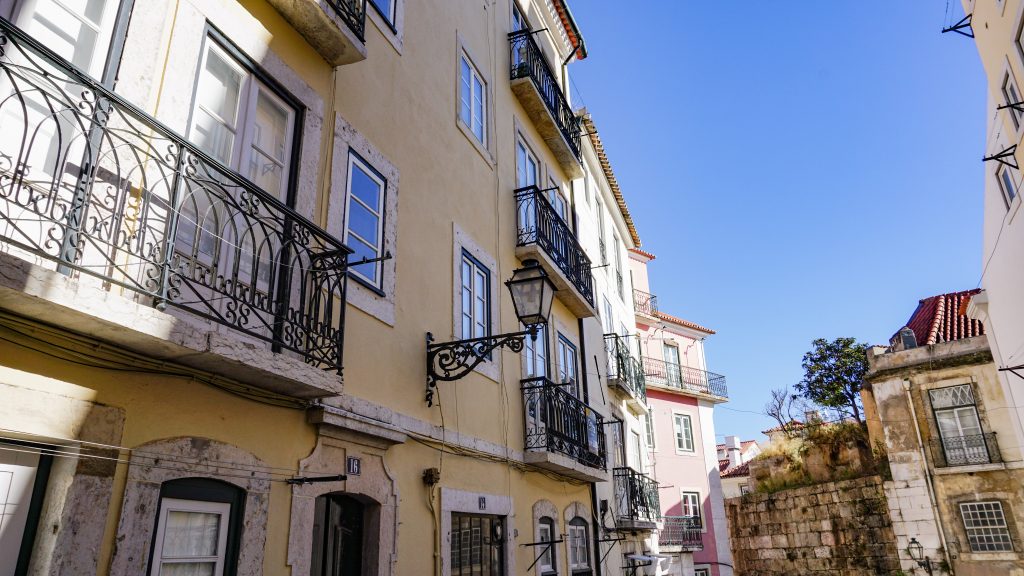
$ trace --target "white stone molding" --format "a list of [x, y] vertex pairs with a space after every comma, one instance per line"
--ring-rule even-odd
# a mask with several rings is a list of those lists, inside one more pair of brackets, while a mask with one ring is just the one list
[[[504, 517], [504, 565], [506, 574], [516, 574], [515, 551], [517, 546], [513, 510], [513, 499], [507, 496], [485, 493], [471, 492], [441, 487], [441, 555], [442, 565], [441, 576], [451, 576], [451, 512], [493, 515]], [[482, 498], [484, 503], [483, 510], [480, 506]]]

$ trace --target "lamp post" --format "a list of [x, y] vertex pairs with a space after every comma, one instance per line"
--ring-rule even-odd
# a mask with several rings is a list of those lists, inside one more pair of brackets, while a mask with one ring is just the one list
[[924, 554], [923, 546], [914, 538], [911, 538], [906, 550], [912, 559], [916, 561], [918, 565], [926, 570], [927, 574], [932, 575], [932, 565], [929, 557]]
[[547, 323], [556, 289], [537, 260], [523, 260], [523, 267], [514, 271], [512, 277], [505, 284], [510, 293], [517, 318], [527, 329], [523, 331], [434, 344], [432, 333], [427, 332], [427, 376], [426, 399], [428, 406], [432, 406], [434, 391], [438, 381], [452, 381], [460, 379], [471, 372], [479, 364], [489, 358], [491, 352], [499, 348], [506, 348], [517, 353], [523, 350], [526, 335], [535, 340], [540, 326]]

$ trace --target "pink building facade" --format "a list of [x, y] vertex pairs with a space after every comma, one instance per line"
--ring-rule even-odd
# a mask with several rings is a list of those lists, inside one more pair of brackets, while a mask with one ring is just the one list
[[705, 338], [714, 334], [713, 330], [668, 314], [658, 308], [657, 299], [651, 292], [647, 266], [654, 256], [641, 250], [632, 250], [630, 254], [637, 331], [637, 347], [643, 367], [647, 391], [648, 411], [645, 423], [646, 473], [657, 480], [662, 517], [658, 535], [659, 554], [670, 557], [660, 563], [659, 573], [683, 576], [732, 576], [733, 572], [724, 507], [713, 412], [716, 405], [727, 401], [728, 394], [724, 377], [707, 370], [704, 349]]

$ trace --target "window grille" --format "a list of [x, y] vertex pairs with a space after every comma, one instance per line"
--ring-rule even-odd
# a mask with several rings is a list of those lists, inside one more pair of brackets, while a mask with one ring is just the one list
[[1001, 502], [990, 501], [992, 502], [975, 502], [959, 504], [970, 547], [972, 552], [992, 552], [1013, 551], [1013, 547]]
[[929, 390], [929, 395], [933, 410], [961, 406], [971, 406], [976, 404], [970, 384], [961, 385]]

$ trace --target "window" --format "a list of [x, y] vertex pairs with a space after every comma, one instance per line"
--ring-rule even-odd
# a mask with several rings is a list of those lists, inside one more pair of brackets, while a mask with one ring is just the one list
[[972, 552], [1013, 552], [1013, 547], [1001, 503], [996, 501], [989, 502], [976, 502], [959, 504], [969, 544]]
[[364, 539], [364, 526], [365, 506], [353, 497], [342, 494], [330, 494], [315, 498], [315, 512], [313, 546], [310, 563], [312, 576], [346, 576], [350, 574], [361, 574]]
[[750, 487], [748, 484], [744, 483], [739, 485], [741, 495], [745, 495], [750, 493]]
[[0, 574], [26, 574], [33, 547], [39, 522], [39, 512], [42, 508], [53, 457], [50, 453], [57, 447], [3, 440], [0, 444], [0, 536]]
[[646, 444], [649, 450], [656, 450], [656, 443], [654, 431], [653, 412], [651, 412], [644, 416], [645, 424], [645, 436]]
[[537, 329], [537, 336], [536, 340], [529, 337], [525, 339], [524, 347], [525, 347], [524, 353], [526, 365], [526, 377], [530, 378], [535, 377], [543, 377], [547, 376], [547, 329], [546, 325], [540, 325]]
[[602, 264], [608, 264], [607, 256], [606, 240], [604, 214], [603, 207], [599, 198], [596, 202], [597, 222], [599, 245], [600, 259]]
[[161, 488], [156, 527], [149, 572], [150, 576], [171, 576], [179, 574], [234, 574], [240, 533], [241, 513], [244, 491], [227, 483], [205, 478], [187, 478], [165, 482]]
[[464, 251], [461, 266], [461, 320], [461, 338], [465, 339], [485, 337], [490, 334], [490, 272], [484, 265]]
[[512, 33], [521, 30], [528, 29], [529, 25], [519, 6], [514, 1], [512, 4]]
[[589, 569], [589, 550], [587, 533], [588, 533], [586, 521], [582, 518], [576, 517], [569, 522], [568, 533], [569, 566], [571, 571], [575, 572]]
[[[1007, 105], [1021, 104], [1020, 92], [1012, 74], [1008, 71], [1004, 77], [1002, 87], [1002, 92]], [[1010, 108], [1008, 111], [1014, 123], [1014, 127], [1019, 129], [1024, 115], [1021, 111], [1015, 108]]]
[[[345, 232], [345, 242], [354, 252], [350, 257], [351, 261], [379, 259], [383, 246], [383, 212], [386, 190], [385, 179], [353, 152], [349, 157], [347, 198]], [[378, 288], [382, 285], [381, 261], [363, 263], [350, 268], [350, 273]]]
[[486, 108], [487, 104], [486, 91], [486, 85], [479, 72], [463, 52], [460, 61], [459, 108], [459, 115], [460, 119], [480, 143], [486, 145]]
[[[100, 79], [106, 66], [111, 37], [120, 4], [119, 0], [80, 0], [73, 2], [57, 0], [28, 0], [15, 3], [14, 14], [3, 13], [30, 36], [75, 65], [96, 79]], [[10, 3], [0, 1], [0, 5]]]
[[501, 536], [503, 527], [501, 517], [453, 512], [451, 518], [451, 545], [450, 554], [451, 576], [500, 576], [504, 574], [503, 565], [503, 551], [504, 543]]
[[694, 451], [694, 445], [693, 441], [691, 419], [689, 415], [679, 414], [673, 414], [676, 445], [677, 451], [686, 451], [690, 452]]
[[539, 164], [536, 157], [521, 138], [517, 140], [516, 152], [517, 168], [517, 188], [525, 187], [537, 184], [539, 177]]
[[614, 334], [614, 314], [612, 306], [607, 296], [603, 296], [603, 302], [604, 312], [602, 320], [603, 322], [603, 327], [605, 334]]
[[641, 472], [643, 463], [640, 434], [634, 430], [630, 430], [630, 442], [631, 440], [630, 452], [628, 455], [630, 462], [630, 467], [639, 472]]
[[[554, 544], [547, 546], [540, 546], [536, 549], [541, 552], [537, 565], [543, 575], [552, 574], [557, 573], [556, 558], [556, 548]], [[557, 541], [554, 520], [549, 517], [543, 517], [539, 520], [538, 531], [538, 542], [552, 542]]]
[[702, 528], [701, 501], [699, 492], [682, 492], [681, 511], [681, 515], [689, 519], [693, 527]]
[[664, 344], [663, 349], [664, 358], [666, 370], [666, 376], [669, 386], [682, 387], [682, 378], [679, 349], [676, 345]]
[[392, 27], [395, 24], [396, 0], [368, 0]]
[[215, 41], [208, 37], [200, 69], [193, 107], [191, 138], [199, 148], [232, 169], [242, 174], [259, 187], [283, 201], [287, 201], [286, 190], [291, 169], [291, 159], [297, 111], [233, 57]]
[[947, 465], [981, 464], [990, 462], [988, 451], [975, 404], [971, 386], [967, 384], [930, 390], [929, 395], [942, 444], [943, 452]]
[[568, 224], [568, 203], [563, 195], [559, 186], [553, 179], [549, 179], [549, 185], [548, 189], [549, 195], [549, 199], [555, 211], [563, 221]]
[[620, 241], [617, 234], [613, 233], [613, 243], [612, 248], [615, 261], [615, 269], [617, 284], [617, 289], [619, 297], [624, 300], [623, 280]]
[[696, 568], [694, 574], [694, 576], [711, 576], [710, 569], [706, 568]]
[[569, 383], [568, 390], [574, 396], [579, 397], [579, 392], [577, 378], [577, 349], [564, 335], [559, 334], [557, 343], [558, 383]]
[[1018, 192], [1014, 177], [1015, 171], [1008, 166], [1000, 164], [997, 169], [996, 177], [1008, 208], [1017, 196]]

